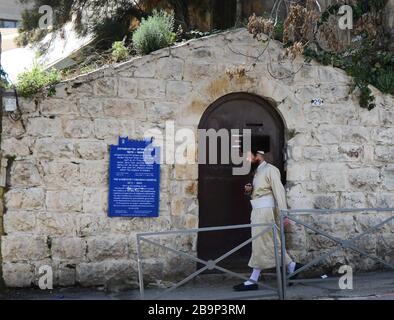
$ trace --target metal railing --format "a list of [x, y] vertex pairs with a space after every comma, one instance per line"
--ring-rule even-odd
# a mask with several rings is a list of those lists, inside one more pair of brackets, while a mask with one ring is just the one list
[[[195, 262], [200, 263], [204, 266], [163, 292], [153, 297], [154, 300], [159, 299], [172, 291], [185, 284], [206, 270], [211, 270], [215, 269], [245, 281], [252, 281], [241, 274], [231, 271], [220, 266], [217, 264], [250, 243], [255, 239], [269, 232], [273, 233], [276, 268], [277, 287], [276, 289], [268, 285], [253, 281], [252, 282], [259, 284], [261, 287], [275, 291], [280, 300], [284, 297], [280, 266], [280, 247], [278, 242], [279, 232], [277, 225], [275, 223], [269, 224], [263, 223], [265, 224], [251, 224], [202, 228], [187, 230], [182, 230], [158, 232], [141, 233], [137, 234], [137, 248], [138, 272], [140, 291], [140, 298], [144, 300], [145, 294], [143, 272], [143, 259], [141, 249], [141, 243], [146, 242], [150, 244], [161, 248], [173, 253], [189, 259]], [[235, 247], [231, 250], [214, 260], [210, 260], [206, 261], [190, 254], [174, 248], [172, 248], [147, 238], [161, 236], [197, 234], [203, 232], [221, 231], [257, 227], [264, 227], [265, 225], [266, 228], [247, 240]], [[269, 295], [265, 294], [258, 297], [265, 297]]]
[[292, 283], [322, 281], [322, 278], [312, 279], [292, 279], [294, 276], [318, 263], [339, 250], [348, 249], [352, 250], [360, 254], [376, 261], [389, 268], [394, 269], [394, 263], [389, 263], [376, 256], [369, 254], [355, 245], [354, 242], [387, 224], [394, 219], [394, 214], [393, 214], [388, 218], [377, 224], [368, 228], [368, 229], [354, 237], [349, 239], [344, 239], [328, 234], [328, 233], [300, 220], [297, 216], [313, 214], [351, 213], [390, 212], [394, 212], [394, 208], [390, 208], [386, 209], [382, 208], [365, 208], [361, 209], [321, 209], [287, 210], [281, 210], [280, 219], [281, 256], [281, 261], [283, 265], [285, 262], [285, 257], [284, 252], [286, 246], [286, 242], [284, 228], [284, 221], [286, 217], [297, 224], [301, 225], [310, 230], [329, 239], [338, 245], [313, 259], [309, 262], [290, 275], [286, 273], [285, 267], [282, 270], [282, 300], [287, 299], [287, 284]]
[[[249, 224], [229, 226], [200, 228], [196, 229], [140, 233], [137, 234], [137, 248], [138, 272], [140, 291], [140, 298], [145, 300], [145, 294], [143, 272], [143, 259], [141, 249], [141, 244], [145, 242], [191, 260], [204, 266], [164, 291], [153, 297], [153, 299], [159, 299], [190, 281], [205, 271], [215, 269], [245, 281], [252, 281], [241, 274], [231, 271], [220, 266], [217, 264], [250, 243], [255, 239], [269, 232], [273, 232], [274, 247], [274, 251], [276, 263], [276, 272], [277, 288], [258, 282], [253, 282], [258, 284], [262, 287], [276, 292], [280, 300], [287, 300], [287, 286], [291, 283], [322, 281], [322, 278], [312, 279], [290, 279], [325, 259], [339, 250], [345, 249], [349, 249], [376, 261], [389, 268], [394, 269], [393, 263], [389, 263], [378, 257], [366, 252], [355, 245], [356, 241], [387, 224], [394, 219], [394, 213], [388, 218], [350, 239], [342, 239], [317, 228], [312, 225], [300, 220], [299, 217], [304, 215], [317, 214], [347, 213], [394, 212], [393, 208], [386, 209], [380, 208], [364, 208], [362, 209], [311, 209], [281, 210], [280, 219], [280, 228], [275, 223], [269, 224]], [[216, 259], [206, 261], [186, 252], [162, 244], [148, 238], [155, 237], [177, 235], [197, 234], [203, 232], [221, 231], [257, 227], [265, 227], [266, 228]], [[284, 220], [286, 217], [297, 224], [301, 225], [317, 234], [325, 237], [336, 243], [336, 246], [323, 253], [300, 268], [290, 275], [286, 273], [286, 268], [279, 268], [286, 265], [285, 257], [286, 247], [286, 243], [284, 227]], [[265, 294], [254, 298], [272, 296]], [[280, 244], [278, 242], [278, 234], [279, 232]]]

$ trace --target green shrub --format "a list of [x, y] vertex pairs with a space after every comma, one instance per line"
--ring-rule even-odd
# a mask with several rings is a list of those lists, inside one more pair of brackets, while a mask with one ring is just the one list
[[376, 87], [383, 92], [387, 93], [394, 94], [394, 70], [389, 69], [377, 75], [376, 80]]
[[33, 68], [30, 70], [23, 73], [18, 76], [18, 81], [16, 87], [19, 95], [26, 98], [32, 97], [43, 90], [45, 88], [54, 85], [60, 81], [60, 73], [56, 69], [46, 70], [40, 65], [34, 62]]
[[167, 47], [174, 43], [177, 35], [173, 32], [174, 28], [174, 14], [169, 14], [163, 11], [158, 11], [154, 10], [152, 15], [146, 19], [142, 19], [142, 21], [138, 29], [134, 33], [132, 38], [134, 47], [138, 53], [143, 54], [147, 54], [162, 48]]
[[128, 50], [124, 44], [123, 41], [115, 41], [112, 46], [112, 59], [116, 62], [118, 62], [124, 60], [128, 57], [129, 53]]

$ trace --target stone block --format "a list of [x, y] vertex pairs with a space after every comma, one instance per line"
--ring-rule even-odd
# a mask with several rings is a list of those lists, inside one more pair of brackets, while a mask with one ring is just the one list
[[26, 262], [41, 260], [47, 258], [49, 255], [49, 251], [47, 243], [47, 238], [42, 236], [24, 236], [20, 235], [16, 236], [12, 235], [2, 236], [1, 241], [2, 255], [3, 261], [10, 262], [15, 262], [28, 261]]
[[200, 80], [203, 78], [207, 79], [208, 78], [212, 76], [210, 75], [215, 75], [217, 71], [217, 66], [214, 64], [207, 63], [201, 62], [191, 62], [187, 61], [184, 67], [184, 78], [182, 78], [186, 81], [191, 81]]
[[75, 186], [79, 186], [80, 182], [80, 171], [79, 164], [70, 162], [58, 162], [52, 161], [48, 162], [43, 160], [42, 165], [44, 179], [43, 177], [45, 183], [48, 188], [54, 188], [52, 187], [61, 188], [65, 188]]
[[49, 159], [62, 158], [69, 159], [74, 158], [74, 145], [72, 141], [66, 139], [46, 138], [41, 138], [36, 140], [35, 146], [33, 150], [33, 155], [39, 158], [44, 159]]
[[161, 100], [165, 98], [165, 85], [166, 85], [164, 80], [150, 79], [144, 79], [144, 81], [139, 81], [138, 84], [138, 98], [140, 99]]
[[115, 96], [117, 95], [118, 85], [118, 79], [116, 78], [112, 78], [107, 77], [95, 80], [93, 90], [94, 90], [94, 94], [98, 96]]
[[319, 195], [315, 197], [314, 202], [314, 208], [319, 209], [333, 209], [338, 207], [338, 202], [337, 195], [335, 194], [325, 194], [323, 195]]
[[31, 287], [35, 280], [34, 266], [28, 263], [15, 263], [5, 262], [2, 267], [3, 271], [3, 278], [6, 286], [13, 288], [20, 288]]
[[394, 147], [386, 146], [376, 146], [375, 151], [375, 156], [378, 161], [390, 162], [394, 162]]
[[177, 113], [179, 109], [179, 104], [175, 103], [159, 102], [153, 102], [149, 103], [148, 101], [146, 109], [147, 113], [151, 115], [149, 118], [150, 121], [154, 121], [161, 122], [166, 120], [175, 119]]
[[83, 212], [88, 213], [105, 213], [107, 212], [108, 202], [107, 200], [108, 196], [108, 190], [106, 189], [90, 188], [86, 188], [84, 189], [83, 198]]
[[171, 57], [162, 57], [157, 60], [156, 67], [156, 76], [158, 79], [162, 79], [181, 80], [183, 76], [184, 61], [182, 59]]
[[119, 120], [111, 118], [102, 119], [100, 118], [94, 120], [94, 127], [95, 135], [97, 139], [105, 139], [109, 138], [118, 137], [120, 134], [121, 136], [122, 128]]
[[141, 63], [137, 63], [132, 67], [136, 67], [133, 73], [134, 77], [139, 78], [152, 78], [155, 76], [157, 68], [156, 64], [156, 60], [147, 59]]
[[57, 285], [63, 287], [71, 287], [75, 285], [76, 283], [76, 266], [75, 264], [65, 263], [58, 263], [54, 269], [54, 280]]
[[87, 257], [89, 260], [94, 262], [99, 261], [113, 259], [119, 259], [123, 258], [127, 259], [128, 251], [128, 244], [126, 236], [111, 235], [102, 236], [87, 238]]
[[77, 236], [79, 229], [79, 225], [78, 216], [74, 213], [56, 213], [42, 212], [36, 215], [37, 226], [36, 229], [36, 233], [42, 235], [46, 235], [56, 237], [70, 237]]
[[118, 96], [120, 97], [129, 98], [133, 98], [137, 97], [138, 89], [138, 83], [139, 83], [138, 79], [128, 78], [120, 78], [119, 81], [119, 87]]
[[73, 188], [75, 189], [59, 190], [54, 191], [48, 190], [46, 196], [46, 206], [48, 211], [57, 212], [82, 212], [82, 204], [83, 188]]
[[117, 260], [115, 261], [110, 261], [91, 263], [82, 263], [77, 265], [76, 272], [76, 280], [78, 284], [84, 287], [89, 287], [103, 285], [112, 287], [118, 285], [123, 286], [136, 287], [136, 275], [137, 275], [135, 263], [127, 260]]
[[338, 147], [338, 155], [333, 155], [333, 160], [358, 161], [360, 160], [363, 154], [363, 147], [359, 145], [355, 144], [343, 143], [345, 144], [340, 144]]
[[97, 141], [87, 141], [83, 140], [85, 141], [81, 141], [76, 144], [76, 154], [81, 158], [85, 160], [102, 160], [108, 156], [109, 154], [109, 147], [105, 142]]
[[5, 204], [8, 210], [13, 209], [25, 209], [29, 210], [40, 209], [44, 207], [45, 201], [44, 202], [45, 196], [45, 192], [43, 188], [30, 188], [26, 189], [12, 189], [8, 191], [5, 195]]
[[168, 81], [166, 87], [166, 99], [172, 101], [182, 101], [188, 98], [189, 94], [190, 96], [192, 92], [192, 86], [191, 82], [179, 81]]
[[394, 165], [388, 165], [384, 167], [382, 171], [383, 185], [386, 190], [394, 191]]
[[68, 119], [63, 122], [64, 132], [65, 137], [70, 138], [88, 138], [93, 136], [94, 124], [90, 119]]
[[300, 163], [288, 163], [287, 170], [287, 181], [300, 181], [309, 180], [310, 177], [308, 168], [304, 165]]
[[316, 137], [319, 142], [321, 145], [338, 144], [341, 142], [342, 138], [342, 130], [340, 126], [328, 125], [321, 125], [317, 130]]
[[52, 258], [56, 260], [72, 260], [81, 261], [84, 259], [86, 251], [86, 243], [84, 239], [80, 238], [73, 237], [71, 238], [56, 238], [52, 239], [51, 251], [52, 253]]
[[20, 137], [24, 134], [26, 130], [23, 125], [21, 121], [15, 122], [11, 120], [8, 116], [3, 116], [2, 121], [2, 139], [9, 137]]
[[388, 127], [394, 127], [394, 110], [391, 108], [379, 108], [379, 112], [380, 120], [381, 121], [383, 126]]
[[102, 214], [84, 214], [75, 217], [76, 233], [77, 237], [83, 237], [96, 236], [108, 233], [111, 229], [110, 228], [111, 220], [109, 220], [107, 216]]
[[80, 174], [81, 180], [85, 186], [90, 187], [107, 187], [108, 183], [108, 174], [109, 166], [108, 162], [102, 161], [88, 161], [80, 164]]
[[343, 191], [347, 191], [347, 170], [345, 165], [338, 163], [324, 163], [317, 166], [317, 170], [312, 172], [312, 178], [317, 178], [319, 190], [327, 192]]
[[340, 198], [341, 208], [365, 208], [367, 207], [365, 194], [361, 192], [357, 192], [353, 193], [342, 193]]
[[175, 165], [174, 176], [176, 180], [197, 180], [198, 178], [198, 165]]
[[3, 156], [9, 156], [24, 157], [30, 155], [31, 139], [29, 138], [17, 139], [13, 137], [11, 138], [2, 140], [1, 148], [2, 150]]
[[358, 144], [362, 144], [370, 142], [370, 128], [359, 126], [345, 126], [342, 128], [343, 136], [343, 142], [349, 142]]
[[26, 128], [27, 133], [32, 136], [39, 137], [57, 137], [62, 136], [62, 127], [60, 118], [52, 118], [38, 117], [36, 118], [29, 118]]
[[18, 233], [20, 232], [29, 233], [33, 234], [36, 230], [35, 231], [36, 223], [36, 216], [34, 212], [8, 210], [4, 217], [3, 216], [4, 222], [4, 231], [8, 234]]
[[118, 117], [129, 116], [135, 119], [146, 120], [147, 116], [147, 113], [145, 109], [145, 105], [144, 101], [137, 100], [123, 99], [106, 99], [103, 103], [104, 116], [114, 117]]
[[20, 96], [19, 99], [19, 107], [23, 115], [24, 114], [30, 114], [28, 115], [36, 114], [36, 113], [38, 109], [37, 102], [33, 99], [34, 100], [28, 99], [20, 99]]
[[363, 189], [373, 191], [379, 184], [381, 179], [380, 178], [380, 174], [379, 170], [372, 168], [362, 168], [360, 169], [355, 169], [349, 170], [349, 181], [351, 185], [355, 188], [359, 189]]
[[79, 113], [83, 116], [94, 117], [98, 117], [103, 115], [103, 108], [102, 104], [104, 99], [102, 98], [87, 97], [83, 97], [79, 99], [79, 105], [78, 103]]
[[31, 187], [38, 186], [42, 184], [42, 179], [39, 172], [37, 165], [32, 161], [15, 161], [12, 165], [10, 175], [10, 181], [12, 187]]
[[373, 139], [377, 144], [386, 145], [394, 145], [394, 128], [377, 128], [379, 129], [375, 129], [372, 134]]
[[77, 104], [75, 100], [73, 99], [66, 98], [58, 99], [50, 98], [46, 98], [39, 103], [39, 107], [42, 114], [46, 116], [51, 115], [66, 115], [77, 114]]

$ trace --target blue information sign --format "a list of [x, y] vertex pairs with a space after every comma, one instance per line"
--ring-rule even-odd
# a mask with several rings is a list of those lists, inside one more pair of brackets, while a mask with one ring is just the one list
[[[151, 142], [146, 140], [142, 141], [131, 140], [120, 136], [118, 146], [111, 145], [110, 150], [109, 189], [109, 210], [108, 215], [111, 217], [159, 217], [160, 165], [161, 164], [146, 162], [144, 159], [144, 152]], [[153, 148], [150, 153], [153, 157], [158, 158], [159, 154], [159, 148]]]

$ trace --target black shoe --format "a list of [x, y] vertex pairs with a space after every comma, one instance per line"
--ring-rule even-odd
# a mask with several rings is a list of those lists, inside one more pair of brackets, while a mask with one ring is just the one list
[[233, 289], [236, 291], [249, 291], [258, 290], [258, 284], [254, 284], [246, 285], [243, 283], [233, 286]]
[[[299, 263], [296, 263], [296, 265], [294, 271], [295, 272], [301, 268], [305, 266], [304, 265]], [[291, 276], [291, 275], [290, 273], [290, 278], [297, 279], [299, 275], [299, 273], [295, 274], [297, 275]]]
[[[295, 272], [304, 266], [303, 264], [297, 263], [296, 264], [294, 271]], [[290, 279], [294, 280], [297, 279], [300, 273], [295, 274], [297, 275], [291, 276], [291, 273], [289, 279], [290, 281]], [[288, 286], [292, 286], [294, 283], [289, 282], [288, 285]]]

